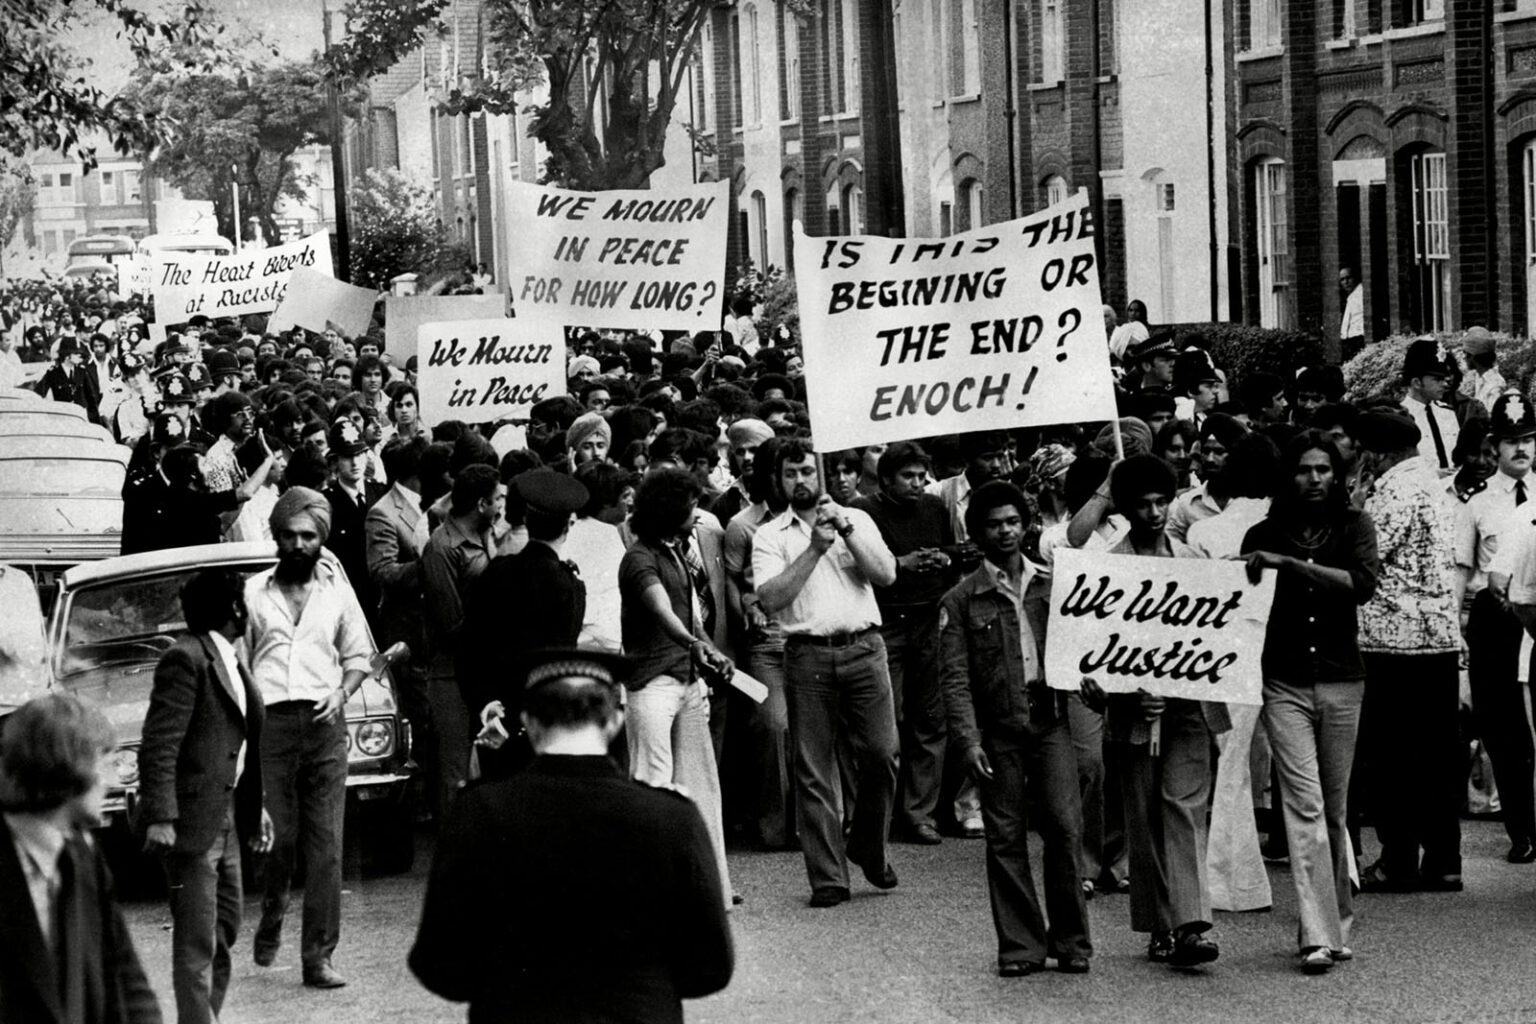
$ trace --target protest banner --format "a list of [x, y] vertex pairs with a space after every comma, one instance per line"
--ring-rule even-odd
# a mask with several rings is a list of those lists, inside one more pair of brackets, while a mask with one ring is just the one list
[[373, 311], [379, 292], [349, 284], [307, 268], [301, 268], [293, 272], [282, 300], [269, 320], [267, 328], [269, 333], [279, 333], [298, 326], [317, 332], [323, 332], [328, 322], [335, 324], [346, 337], [354, 337], [364, 334], [371, 324]]
[[303, 239], [276, 247], [226, 255], [163, 250], [157, 253], [150, 277], [157, 321], [169, 325], [184, 323], [196, 314], [213, 318], [274, 311], [283, 299], [293, 272], [304, 267], [326, 276], [334, 276], [328, 234], [322, 231]]
[[454, 296], [385, 296], [385, 350], [396, 366], [404, 366], [408, 358], [417, 354], [418, 332], [423, 324], [465, 320], [482, 320], [499, 319], [508, 316], [506, 297], [500, 294]]
[[729, 211], [728, 181], [670, 189], [577, 192], [513, 181], [506, 192], [510, 267], [509, 288], [518, 317], [536, 317], [569, 326], [590, 325], [696, 331], [720, 329], [723, 312], [722, 293]]
[[1257, 585], [1249, 583], [1243, 561], [1146, 557], [1060, 548], [1055, 551], [1046, 648], [1046, 679], [1053, 688], [1077, 691], [1084, 676], [1092, 677], [1105, 693], [1145, 691], [1166, 696], [1261, 705], [1261, 656], [1275, 584], [1275, 572], [1265, 572]]
[[1038, 214], [941, 239], [862, 237], [808, 237], [797, 223], [794, 242], [807, 393], [818, 449], [829, 451], [932, 435], [1116, 417], [1088, 199], [1081, 194]]
[[502, 318], [422, 324], [418, 330], [418, 387], [422, 419], [431, 424], [452, 418], [474, 424], [504, 418], [527, 418], [532, 405], [544, 399], [566, 393], [564, 329], [554, 324]]

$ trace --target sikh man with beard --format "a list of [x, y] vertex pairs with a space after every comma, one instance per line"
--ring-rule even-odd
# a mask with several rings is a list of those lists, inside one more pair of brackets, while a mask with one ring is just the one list
[[264, 865], [262, 913], [252, 949], [257, 966], [272, 966], [279, 948], [297, 845], [301, 843], [306, 867], [301, 946], [304, 985], [316, 988], [338, 988], [346, 983], [330, 962], [339, 939], [342, 835], [348, 755], [343, 707], [365, 680], [373, 652], [362, 610], [335, 557], [322, 551], [331, 525], [331, 504], [323, 494], [297, 485], [282, 493], [269, 519], [278, 552], [277, 566], [252, 576], [246, 583], [247, 623], [244, 638], [252, 676], [266, 708], [261, 757], [263, 790], [274, 827], [274, 846]]

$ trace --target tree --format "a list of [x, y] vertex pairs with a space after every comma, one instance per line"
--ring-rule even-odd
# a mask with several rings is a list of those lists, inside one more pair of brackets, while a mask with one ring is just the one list
[[[26, 168], [13, 164], [10, 160], [0, 157], [0, 258], [3, 258], [3, 251], [9, 244], [18, 225], [32, 211], [35, 201], [35, 183]], [[0, 276], [4, 268], [0, 267]]]
[[[717, 0], [482, 0], [489, 45], [486, 66], [453, 86], [441, 107], [448, 112], [507, 113], [517, 108], [517, 93], [542, 84], [547, 87], [547, 102], [524, 109], [533, 117], [529, 133], [547, 146], [550, 156], [544, 173], [547, 182], [584, 190], [646, 187], [653, 172], [664, 165], [664, 143], [686, 70], [695, 55], [702, 26]], [[386, 70], [432, 35], [447, 31], [439, 20], [448, 0], [354, 0], [346, 10], [347, 36], [325, 54], [328, 66], [343, 80], [362, 80]], [[798, 10], [807, 0], [793, 0]], [[600, 109], [606, 120], [597, 124]]]
[[162, 74], [188, 68], [212, 69], [229, 55], [216, 39], [223, 29], [211, 24], [200, 2], [192, 0], [182, 8], [180, 18], [154, 18], [126, 0], [2, 0], [0, 10], [0, 150], [20, 159], [35, 150], [75, 154], [89, 171], [96, 164], [92, 138], [103, 133], [118, 153], [148, 150], [161, 141], [161, 126], [126, 97], [109, 96], [88, 82], [85, 62], [62, 43], [87, 15], [98, 14], [113, 20], [137, 65]]
[[409, 181], [397, 171], [368, 170], [362, 185], [352, 191], [350, 251], [352, 282], [365, 287], [388, 290], [390, 279], [404, 273], [416, 273], [424, 277], [462, 270], [470, 258], [465, 248], [448, 243], [430, 191]]
[[239, 183], [241, 217], [256, 216], [269, 243], [280, 237], [274, 213], [283, 196], [302, 199], [312, 182], [302, 175], [292, 157], [304, 145], [330, 143], [323, 71], [317, 59], [304, 62], [286, 61], [237, 73], [155, 74], [139, 70], [124, 95], [161, 126], [168, 140], [146, 154], [147, 167], [193, 199], [213, 200], [221, 234], [238, 238], [230, 186]]

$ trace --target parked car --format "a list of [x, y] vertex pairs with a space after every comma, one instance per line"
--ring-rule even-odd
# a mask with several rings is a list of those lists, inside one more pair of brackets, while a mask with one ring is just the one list
[[[258, 541], [184, 547], [111, 558], [77, 565], [63, 574], [47, 630], [49, 685], [99, 705], [117, 730], [119, 749], [107, 799], [109, 851], [137, 851], [131, 823], [138, 800], [138, 753], [157, 661], [186, 631], [179, 598], [181, 585], [200, 569], [211, 567], [229, 568], [247, 576], [271, 567], [277, 559], [272, 542]], [[414, 855], [413, 813], [407, 798], [412, 769], [410, 730], [400, 714], [387, 661], [375, 658], [378, 668], [346, 706], [348, 827], [356, 827], [369, 857], [380, 870], [401, 871], [409, 869]]]

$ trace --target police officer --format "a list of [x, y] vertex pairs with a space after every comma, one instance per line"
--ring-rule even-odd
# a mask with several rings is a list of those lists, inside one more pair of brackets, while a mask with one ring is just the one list
[[[1533, 794], [1533, 743], [1521, 687], [1517, 681], [1522, 628], [1500, 587], [1491, 586], [1488, 574], [1503, 535], [1536, 516], [1530, 471], [1536, 455], [1536, 410], [1521, 394], [1506, 394], [1495, 401], [1489, 432], [1498, 449], [1497, 469], [1480, 491], [1459, 506], [1456, 533], [1456, 561], [1461, 573], [1461, 589], [1472, 596], [1465, 637], [1468, 650], [1468, 674], [1476, 725], [1492, 762], [1511, 846], [1506, 858], [1512, 863], [1536, 862], [1536, 798]], [[1440, 419], [1455, 424], [1449, 410], [1436, 410]]]
[[[618, 686], [629, 671], [627, 658], [605, 652], [555, 649], [537, 653], [519, 677], [521, 719], [537, 756], [527, 772], [468, 790], [452, 807], [439, 841], [409, 967], [428, 989], [449, 1000], [468, 1002], [470, 1020], [544, 1022], [615, 1020], [682, 1022], [682, 1000], [722, 990], [730, 980], [735, 960], [718, 871], [703, 820], [691, 799], [632, 781], [605, 754], [622, 725]], [[575, 493], [542, 477], [533, 489], [556, 503]], [[599, 965], [594, 950], [608, 951]]]
[[507, 681], [506, 662], [540, 648], [575, 646], [582, 626], [586, 602], [586, 588], [573, 564], [560, 558], [574, 514], [588, 503], [587, 488], [573, 478], [545, 467], [520, 474], [510, 484], [526, 508], [527, 546], [515, 554], [496, 557], [470, 588], [463, 621], [457, 675], [471, 714], [478, 716], [484, 729], [478, 742], [483, 773], [490, 775], [505, 774], [526, 763], [531, 752], [522, 738], [502, 749], [507, 737], [517, 737], [520, 691]]
[[1454, 364], [1441, 343], [1433, 337], [1415, 339], [1405, 355], [1403, 378], [1407, 384], [1407, 392], [1401, 403], [1420, 430], [1419, 453], [1437, 467], [1441, 476], [1447, 476], [1455, 470], [1450, 459], [1456, 447], [1459, 430], [1456, 414], [1453, 409], [1442, 401], [1455, 370]]
[[369, 575], [367, 567], [366, 514], [387, 490], [386, 486], [366, 479], [370, 450], [362, 431], [350, 418], [337, 418], [329, 430], [328, 438], [331, 478], [322, 490], [331, 505], [331, 527], [325, 546], [333, 552], [341, 563], [371, 626], [377, 627], [378, 592]]

